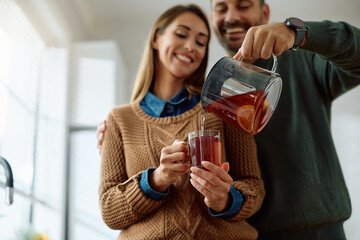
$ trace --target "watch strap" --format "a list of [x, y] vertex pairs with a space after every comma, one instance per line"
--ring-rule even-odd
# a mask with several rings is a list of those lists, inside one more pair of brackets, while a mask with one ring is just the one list
[[[295, 33], [295, 39], [293, 47], [289, 49], [296, 51], [296, 50], [304, 38], [307, 32], [307, 28], [303, 22], [303, 21], [297, 18], [293, 18], [287, 18], [285, 22], [288, 27]], [[296, 24], [297, 23], [299, 24]]]

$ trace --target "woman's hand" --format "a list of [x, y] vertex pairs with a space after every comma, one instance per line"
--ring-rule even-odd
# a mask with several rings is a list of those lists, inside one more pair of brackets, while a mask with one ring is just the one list
[[164, 192], [172, 184], [177, 180], [177, 178], [189, 172], [190, 168], [188, 157], [188, 148], [185, 142], [179, 140], [175, 140], [171, 146], [165, 147], [161, 150], [160, 165], [150, 176], [149, 181], [150, 186], [154, 189], [159, 192]]
[[208, 171], [195, 167], [191, 167], [191, 184], [201, 193], [205, 196], [204, 203], [210, 208], [218, 212], [222, 211], [226, 208], [228, 204], [230, 187], [233, 181], [232, 177], [228, 174], [229, 168], [229, 163], [223, 163], [221, 167], [207, 161], [203, 161], [202, 164], [204, 168], [208, 170]]

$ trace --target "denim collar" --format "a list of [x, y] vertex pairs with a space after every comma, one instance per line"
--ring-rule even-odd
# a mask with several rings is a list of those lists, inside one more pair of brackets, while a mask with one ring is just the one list
[[163, 100], [157, 97], [152, 93], [149, 90], [140, 104], [145, 112], [152, 116], [157, 117], [169, 116], [167, 112], [166, 106], [168, 105], [172, 105], [173, 106], [178, 110], [177, 113], [179, 113], [187, 110], [198, 103], [200, 99], [199, 100], [199, 96], [193, 96], [191, 100], [189, 97], [189, 93], [185, 87], [184, 87], [170, 100], [169, 101]]

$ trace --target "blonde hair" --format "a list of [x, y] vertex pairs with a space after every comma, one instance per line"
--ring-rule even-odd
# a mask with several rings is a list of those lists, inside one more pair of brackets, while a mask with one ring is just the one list
[[156, 52], [152, 45], [153, 41], [155, 38], [156, 33], [162, 33], [166, 28], [170, 24], [174, 21], [176, 17], [185, 12], [191, 12], [198, 16], [204, 21], [209, 33], [209, 41], [207, 42], [205, 55], [198, 69], [185, 80], [185, 85], [190, 94], [200, 94], [204, 82], [208, 59], [208, 50], [210, 38], [210, 29], [207, 17], [200, 7], [194, 4], [187, 5], [177, 5], [164, 12], [157, 20], [150, 31], [146, 42], [144, 52], [135, 82], [131, 98], [131, 102], [140, 101], [143, 99], [150, 88], [153, 80], [156, 67], [156, 60], [155, 56]]

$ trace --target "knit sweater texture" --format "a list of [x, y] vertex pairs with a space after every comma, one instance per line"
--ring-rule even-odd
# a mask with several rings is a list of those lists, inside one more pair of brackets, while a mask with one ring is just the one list
[[[286, 51], [278, 57], [278, 68], [276, 72], [281, 75], [283, 82], [283, 88], [279, 102], [274, 114], [262, 132], [255, 136], [258, 149], [258, 156], [262, 175], [267, 193], [262, 208], [250, 221], [260, 233], [275, 232], [291, 232], [295, 233], [338, 223], [342, 225], [343, 221], [350, 217], [351, 211], [350, 199], [332, 137], [331, 132], [331, 110], [332, 102], [342, 94], [360, 84], [360, 30], [344, 22], [335, 23], [328, 21], [322, 22], [305, 22], [308, 29], [308, 34], [305, 46], [297, 51]], [[300, 239], [327, 239], [319, 237], [311, 236], [307, 237], [303, 235]], [[298, 239], [288, 236], [282, 238], [275, 234], [277, 239]], [[329, 239], [340, 239], [331, 235]], [[263, 63], [263, 67], [270, 68]]]
[[222, 136], [222, 160], [230, 163], [230, 174], [234, 180], [232, 185], [243, 195], [244, 199], [241, 209], [237, 214], [224, 218], [211, 216], [207, 207], [204, 202], [204, 196], [191, 186], [189, 174], [184, 175], [171, 185], [169, 195], [163, 200], [154, 200], [145, 196], [140, 187], [139, 182], [141, 173], [148, 168], [158, 168], [162, 148], [171, 145], [176, 138], [187, 142], [187, 136], [190, 131], [200, 129], [200, 122], [202, 111], [200, 103], [190, 110], [180, 115], [174, 117], [156, 118], [147, 115], [137, 102], [114, 108], [108, 116], [101, 163], [101, 180], [99, 188], [99, 197], [101, 213], [104, 221], [111, 229], [121, 229], [118, 239], [256, 239], [258, 235], [256, 230], [244, 220], [254, 214], [261, 206], [265, 193], [257, 160], [256, 147], [253, 136], [248, 135], [210, 114], [206, 115], [205, 129], [215, 129], [220, 131]]

